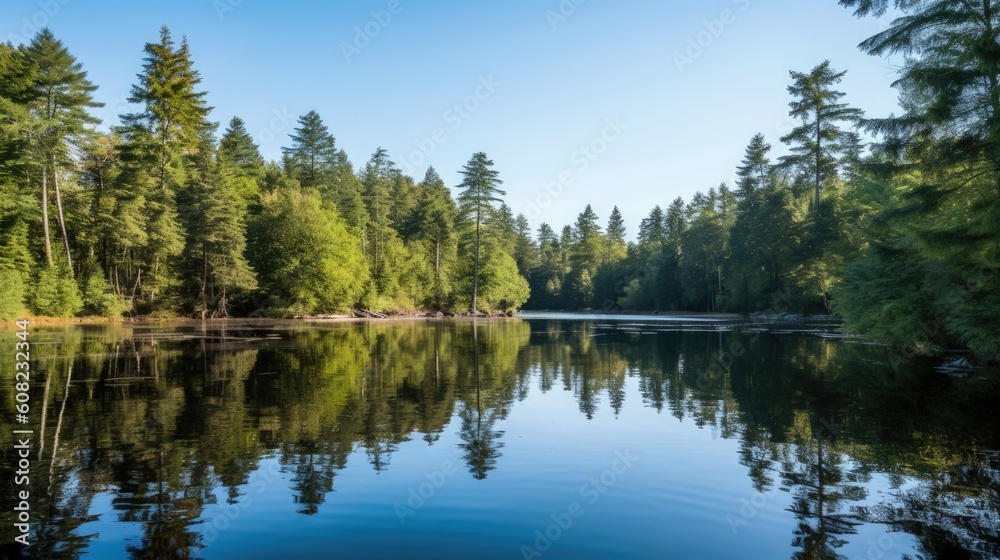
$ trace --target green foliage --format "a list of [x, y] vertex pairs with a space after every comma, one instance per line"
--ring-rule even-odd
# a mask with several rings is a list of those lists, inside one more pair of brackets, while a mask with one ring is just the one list
[[[868, 129], [882, 138], [866, 168], [869, 175], [865, 189], [858, 193], [856, 206], [868, 212], [870, 247], [849, 267], [839, 291], [844, 302], [838, 306], [857, 328], [915, 340], [961, 344], [994, 359], [1000, 358], [1000, 328], [996, 319], [1000, 306], [1000, 123], [1000, 67], [996, 34], [1000, 19], [994, 2], [955, 3], [942, 1], [912, 2], [881, 0], [842, 0], [840, 4], [855, 8], [858, 16], [879, 15], [892, 6], [904, 13], [886, 29], [860, 44], [861, 50], [876, 56], [900, 53], [908, 55], [895, 85], [900, 91], [904, 114], [865, 121]], [[891, 316], [882, 316], [855, 291], [869, 288], [899, 303]], [[917, 321], [932, 315], [934, 323], [919, 331], [910, 330]]]
[[37, 278], [32, 307], [35, 313], [42, 316], [61, 317], [69, 317], [78, 314], [83, 308], [83, 302], [78, 285], [73, 278], [67, 266], [65, 264], [42, 268]]
[[191, 208], [195, 218], [189, 230], [187, 253], [192, 272], [191, 276], [200, 278], [197, 288], [200, 314], [228, 316], [229, 302], [234, 292], [246, 292], [257, 287], [257, 278], [245, 256], [246, 250], [246, 205], [244, 195], [239, 188], [243, 181], [222, 164], [206, 160], [202, 161], [203, 169], [198, 183], [192, 186], [194, 193]]
[[[176, 44], [167, 28], [142, 50], [145, 57], [128, 101], [135, 105], [109, 134], [94, 132], [95, 89], [82, 66], [49, 30], [43, 30], [26, 45], [0, 44], [0, 279], [8, 288], [0, 299], [0, 316], [16, 315], [26, 303], [33, 312], [66, 317], [81, 312], [119, 316], [133, 304], [136, 313], [184, 313], [206, 316], [234, 313], [326, 313], [361, 305], [374, 310], [510, 311], [523, 306], [538, 309], [753, 311], [773, 309], [776, 298], [784, 302], [783, 310], [842, 313], [853, 329], [924, 349], [959, 344], [991, 357], [1000, 355], [1000, 100], [1000, 60], [995, 31], [1000, 25], [993, 2], [840, 0], [860, 16], [879, 15], [892, 5], [906, 15], [860, 45], [873, 55], [907, 54], [898, 83], [903, 115], [864, 121], [835, 88], [844, 76], [827, 62], [789, 76], [790, 114], [799, 124], [781, 140], [791, 151], [774, 166], [766, 137], [756, 134], [746, 149], [733, 191], [725, 185], [655, 205], [629, 242], [622, 212], [613, 207], [604, 228], [596, 210], [587, 204], [574, 222], [559, 229], [542, 223], [533, 237], [529, 221], [506, 205], [499, 173], [484, 152], [475, 153], [464, 167], [456, 199], [433, 168], [418, 182], [402, 173], [380, 147], [357, 174], [316, 111], [301, 116], [279, 163], [264, 161], [243, 120], [232, 118], [219, 139], [187, 41]], [[880, 139], [862, 161], [859, 123]], [[53, 237], [66, 249], [52, 251]]]
[[196, 90], [202, 79], [194, 65], [186, 39], [177, 47], [168, 29], [163, 26], [158, 43], [146, 43], [145, 56], [138, 83], [133, 86], [129, 102], [139, 105], [139, 111], [122, 115], [122, 125], [116, 129], [122, 140], [119, 152], [122, 162], [122, 172], [114, 187], [115, 208], [112, 215], [123, 231], [107, 240], [116, 261], [107, 265], [115, 270], [119, 284], [130, 288], [128, 294], [142, 311], [173, 310], [179, 306], [182, 286], [182, 266], [187, 230], [192, 224], [180, 218], [192, 219], [195, 214], [189, 211], [197, 194], [190, 189], [201, 180], [198, 160], [189, 156], [210, 150], [210, 139], [217, 125], [207, 120], [211, 109], [205, 102], [206, 92]]
[[848, 164], [853, 163], [860, 153], [861, 145], [858, 133], [853, 130], [843, 130], [844, 125], [856, 127], [863, 115], [862, 111], [839, 101], [846, 95], [842, 92], [834, 90], [833, 86], [841, 81], [846, 72], [837, 72], [831, 66], [829, 61], [825, 61], [807, 73], [790, 72], [793, 82], [787, 89], [792, 96], [790, 116], [802, 122], [783, 138], [782, 142], [790, 145], [792, 154], [781, 158], [782, 166], [793, 169], [798, 179], [813, 186], [814, 193], [813, 204], [820, 204], [823, 189], [829, 182], [838, 179], [838, 172]]
[[86, 280], [82, 296], [83, 310], [86, 314], [109, 317], [120, 317], [131, 309], [131, 304], [123, 298], [115, 293], [111, 285], [101, 273], [93, 273]]
[[292, 187], [262, 196], [261, 213], [253, 221], [251, 228], [251, 262], [255, 270], [259, 271], [261, 288], [274, 307], [288, 314], [309, 314], [342, 311], [354, 305], [360, 298], [369, 278], [368, 269], [358, 240], [349, 234], [343, 221], [332, 207], [324, 204], [315, 190]]
[[735, 219], [729, 232], [730, 256], [726, 263], [727, 287], [723, 304], [730, 309], [743, 312], [765, 309], [770, 303], [772, 294], [785, 290], [793, 255], [797, 252], [798, 228], [793, 211], [794, 195], [785, 186], [771, 164], [769, 156], [771, 148], [762, 134], [757, 134], [749, 142], [743, 161], [737, 172]]
[[[477, 152], [462, 169], [463, 182], [458, 186], [462, 190], [458, 197], [460, 214], [468, 223], [466, 245], [473, 248], [473, 272], [471, 284], [471, 298], [470, 309], [474, 313], [480, 309], [477, 300], [478, 296], [483, 226], [495, 213], [494, 203], [503, 201], [498, 197], [507, 194], [498, 187], [503, 183], [499, 178], [499, 172], [492, 168], [494, 164], [484, 152]], [[494, 228], [497, 242], [503, 243], [506, 221], [501, 219], [499, 227]]]
[[293, 178], [299, 181], [302, 186], [316, 188], [322, 192], [330, 191], [337, 170], [348, 162], [345, 153], [337, 148], [335, 139], [316, 111], [310, 111], [298, 119], [298, 126], [290, 136], [292, 141], [291, 147], [281, 148], [285, 158], [285, 171]]
[[527, 281], [519, 273], [516, 262], [509, 254], [496, 250], [487, 254], [480, 272], [481, 292], [478, 302], [478, 310], [482, 312], [497, 311], [513, 312], [522, 307], [530, 295], [530, 288]]
[[25, 303], [26, 287], [22, 274], [17, 271], [10, 268], [0, 267], [0, 283], [4, 288], [0, 293], [0, 320], [9, 320], [19, 318], [25, 309]]

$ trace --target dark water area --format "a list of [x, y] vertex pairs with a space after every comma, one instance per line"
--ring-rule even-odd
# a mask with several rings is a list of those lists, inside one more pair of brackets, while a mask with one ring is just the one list
[[[0, 486], [1, 558], [117, 558], [629, 559], [713, 558], [984, 559], [1000, 556], [1000, 380], [985, 372], [957, 379], [934, 371], [932, 362], [908, 358], [890, 348], [835, 336], [836, 325], [761, 326], [728, 319], [711, 320], [527, 315], [524, 319], [305, 324], [105, 325], [31, 331], [30, 423], [15, 424], [15, 334], [2, 332], [0, 400]], [[14, 545], [19, 490], [30, 489], [31, 549]], [[32, 429], [29, 483], [16, 485], [18, 429]]]

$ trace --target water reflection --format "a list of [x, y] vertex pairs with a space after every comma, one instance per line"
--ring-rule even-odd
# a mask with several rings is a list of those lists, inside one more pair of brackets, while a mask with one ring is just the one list
[[[39, 418], [31, 484], [35, 558], [193, 558], [212, 554], [215, 535], [251, 506], [266, 511], [263, 488], [288, 485], [283, 495], [302, 519], [332, 516], [341, 505], [334, 499], [346, 475], [364, 467], [384, 476], [394, 472], [394, 460], [405, 461], [403, 443], [417, 441], [433, 448], [447, 438], [473, 481], [483, 484], [499, 473], [559, 479], [559, 473], [535, 473], [533, 462], [503, 455], [511, 436], [503, 426], [514, 411], [531, 409], [534, 395], [567, 394], [594, 430], [613, 430], [636, 408], [662, 412], [670, 424], [710, 431], [717, 443], [734, 440], [739, 448], [727, 461], [739, 462], [760, 500], [784, 496], [792, 522], [771, 521], [793, 558], [844, 558], [847, 548], [900, 558], [904, 535], [923, 558], [993, 558], [1000, 554], [1000, 470], [997, 407], [1000, 384], [994, 377], [959, 380], [940, 377], [919, 363], [895, 367], [886, 348], [798, 335], [763, 335], [614, 325], [563, 320], [479, 321], [343, 324], [319, 327], [272, 325], [160, 329], [153, 328], [85, 327], [34, 333], [32, 401]], [[12, 426], [3, 425], [4, 469], [0, 483], [4, 543], [12, 541]], [[715, 526], [721, 533], [748, 529], [756, 508]], [[516, 554], [524, 535], [498, 527], [493, 539]], [[663, 550], [637, 549], [632, 557], [662, 558]], [[736, 360], [723, 359], [734, 343], [744, 349]], [[13, 364], [0, 363], [5, 379], [13, 379]], [[2, 386], [3, 402], [12, 403], [11, 387]], [[236, 512], [226, 517], [206, 516], [207, 510]], [[370, 500], [390, 503], [398, 498], [373, 495]], [[276, 471], [271, 479], [263, 467], [274, 463]]]

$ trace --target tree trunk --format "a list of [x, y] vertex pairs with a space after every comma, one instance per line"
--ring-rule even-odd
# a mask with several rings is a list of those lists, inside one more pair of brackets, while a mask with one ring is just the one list
[[203, 276], [201, 286], [201, 304], [202, 308], [200, 312], [201, 313], [201, 317], [203, 320], [208, 312], [207, 282], [208, 270], [208, 250], [203, 248]]
[[[994, 122], [1000, 121], [1000, 81], [995, 71], [988, 74], [990, 100], [992, 111], [992, 115]], [[983, 21], [985, 25], [986, 34], [989, 38], [994, 36], [994, 31], [992, 23], [993, 11], [991, 0], [983, 3]], [[995, 188], [1000, 194], [1000, 148], [994, 141], [994, 176], [996, 183]]]
[[816, 183], [815, 188], [814, 211], [818, 217], [821, 190], [821, 161], [822, 157], [821, 138], [821, 123], [820, 108], [817, 106], [816, 125]]
[[435, 297], [439, 311], [442, 307], [441, 294], [440, 269], [440, 235], [436, 239], [435, 251], [436, 249], [435, 260]]
[[47, 170], [43, 165], [42, 172], [42, 215], [44, 238], [45, 254], [47, 263], [50, 268], [53, 264], [50, 235], [48, 212], [47, 176]]
[[58, 218], [64, 243], [68, 266], [72, 272], [73, 267], [64, 216], [61, 200], [61, 195], [57, 175], [56, 156], [52, 155], [52, 166], [53, 176], [52, 178], [55, 194]]
[[474, 276], [472, 300], [472, 307], [471, 311], [474, 316], [478, 313], [477, 303], [478, 282], [479, 272], [480, 244], [481, 237], [480, 224], [480, 216], [477, 212], [476, 229], [476, 239], [474, 261]]

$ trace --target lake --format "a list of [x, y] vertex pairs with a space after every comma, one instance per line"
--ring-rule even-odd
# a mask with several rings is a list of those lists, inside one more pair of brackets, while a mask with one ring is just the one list
[[[926, 558], [996, 558], [1000, 553], [1000, 380], [984, 372], [958, 379], [934, 371], [935, 362], [908, 358], [898, 351], [858, 339], [837, 337], [833, 324], [759, 325], [737, 319], [525, 315], [524, 319], [304, 323], [253, 321], [164, 326], [133, 324], [31, 330], [30, 501], [32, 558], [447, 559]], [[4, 544], [14, 539], [16, 442], [14, 418], [14, 334], [5, 331], [2, 357], [3, 461], [0, 483]], [[6, 557], [21, 557], [20, 546], [10, 545]]]

